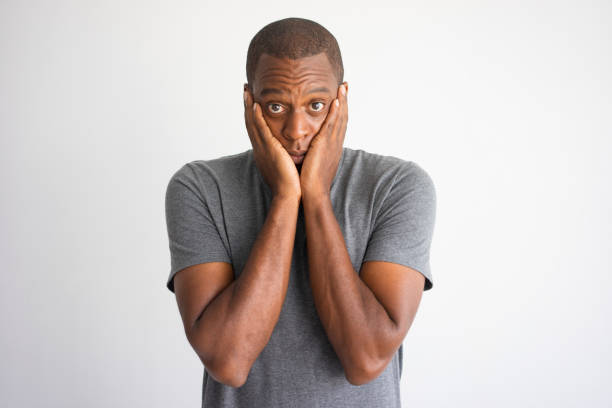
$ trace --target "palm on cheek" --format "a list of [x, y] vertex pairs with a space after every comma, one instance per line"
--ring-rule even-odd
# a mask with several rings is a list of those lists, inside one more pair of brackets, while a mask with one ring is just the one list
[[319, 131], [312, 141], [302, 164], [300, 179], [302, 194], [328, 194], [341, 157], [347, 124], [348, 118], [348, 111], [346, 91], [346, 86], [343, 84], [339, 86], [337, 98], [332, 103], [326, 118]]

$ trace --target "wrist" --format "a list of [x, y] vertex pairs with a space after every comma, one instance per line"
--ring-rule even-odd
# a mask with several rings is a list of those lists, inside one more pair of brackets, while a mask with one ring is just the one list
[[297, 204], [299, 205], [301, 198], [301, 194], [297, 193], [278, 193], [274, 195], [273, 196], [272, 201], [282, 203], [286, 205]]
[[331, 198], [329, 192], [321, 191], [313, 191], [309, 192], [302, 192], [302, 202], [304, 206], [314, 207], [326, 204], [327, 203], [331, 203]]

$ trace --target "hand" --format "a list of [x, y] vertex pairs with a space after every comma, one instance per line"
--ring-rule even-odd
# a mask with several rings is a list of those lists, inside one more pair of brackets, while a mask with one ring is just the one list
[[302, 164], [300, 178], [302, 196], [328, 195], [342, 154], [343, 146], [348, 118], [347, 96], [348, 84], [344, 81], [338, 88], [337, 98], [333, 101], [323, 124], [311, 143]]
[[253, 147], [255, 163], [275, 197], [284, 197], [288, 196], [301, 198], [300, 178], [295, 164], [289, 154], [278, 140], [274, 137], [263, 116], [260, 105], [253, 101], [253, 97], [245, 83], [244, 96], [245, 118], [245, 124]]

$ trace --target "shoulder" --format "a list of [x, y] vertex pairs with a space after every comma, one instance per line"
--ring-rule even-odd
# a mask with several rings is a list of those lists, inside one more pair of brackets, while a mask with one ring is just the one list
[[433, 180], [429, 173], [417, 162], [390, 155], [385, 155], [366, 151], [359, 149], [354, 149], [345, 147], [345, 159], [346, 173], [350, 174], [352, 178], [358, 178], [362, 182], [371, 183], [380, 186], [407, 188], [425, 188], [429, 190], [435, 190]]
[[245, 171], [250, 168], [251, 154], [251, 149], [240, 153], [205, 160], [201, 159], [188, 162], [184, 164], [173, 173], [168, 183], [168, 186], [179, 184], [197, 189], [205, 189], [221, 185], [225, 185], [226, 181], [239, 178], [239, 173]]

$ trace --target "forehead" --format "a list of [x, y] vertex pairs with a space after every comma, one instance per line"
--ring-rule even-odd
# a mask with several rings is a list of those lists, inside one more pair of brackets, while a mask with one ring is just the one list
[[334, 70], [325, 53], [322, 53], [311, 56], [297, 59], [281, 58], [275, 57], [268, 54], [261, 54], [254, 76], [253, 92], [258, 93], [263, 89], [272, 87], [287, 90], [298, 88], [310, 87], [320, 85], [328, 85], [333, 89], [336, 82]]

